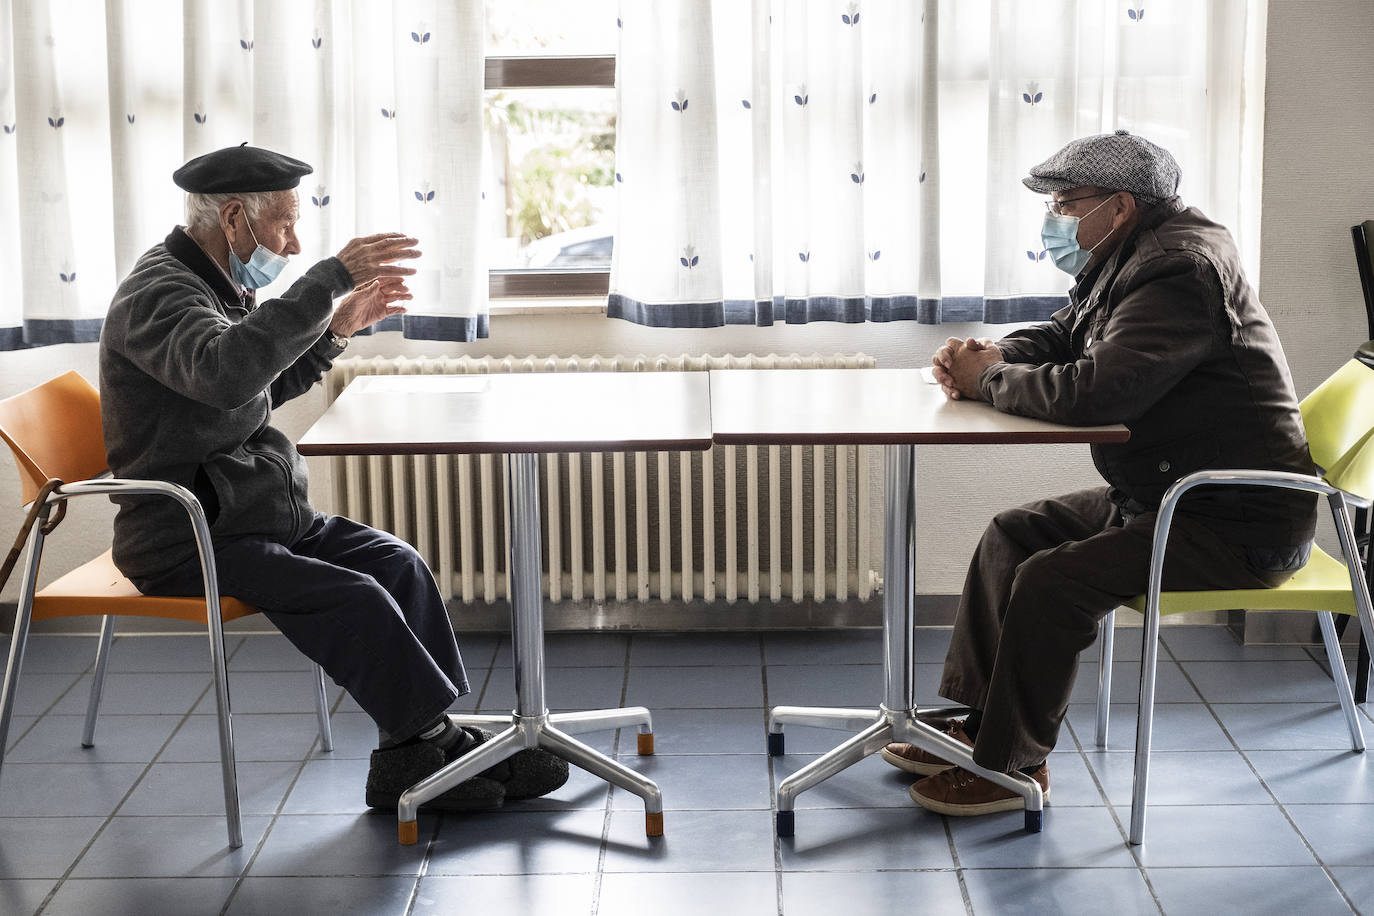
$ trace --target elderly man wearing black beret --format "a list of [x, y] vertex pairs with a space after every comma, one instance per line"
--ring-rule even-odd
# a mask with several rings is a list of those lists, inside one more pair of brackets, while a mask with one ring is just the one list
[[[1022, 180], [1033, 191], [1050, 195], [1041, 236], [1051, 260], [1074, 279], [1067, 305], [1046, 322], [1015, 331], [1001, 340], [952, 338], [934, 354], [934, 372], [948, 397], [986, 400], [1001, 411], [1071, 424], [1124, 423], [1132, 432], [1128, 443], [1093, 446], [1094, 463], [1108, 484], [1000, 512], [987, 528], [970, 563], [939, 693], [971, 708], [968, 719], [932, 723], [971, 748], [975, 762], [990, 770], [1029, 774], [1049, 793], [1048, 759], [1068, 705], [1079, 653], [1093, 643], [1098, 623], [1108, 612], [1146, 589], [1155, 515], [1165, 490], [1183, 476], [1203, 469], [1258, 468], [1309, 473], [1313, 471], [1287, 362], [1270, 319], [1245, 279], [1231, 234], [1176, 197], [1180, 168], [1166, 149], [1120, 130], [1071, 142]], [[1174, 519], [1165, 590], [1260, 588], [1278, 585], [1306, 563], [1315, 526], [1315, 495], [1291, 490], [1210, 487], [1185, 501]], [[1021, 808], [1021, 797], [908, 744], [891, 744], [882, 756], [897, 767], [924, 776], [909, 791], [916, 804], [946, 815], [973, 815]]]
[[[419, 256], [415, 239], [391, 232], [350, 240], [337, 254], [312, 266], [278, 297], [258, 303], [255, 291], [274, 280], [290, 255], [299, 254], [297, 183], [313, 169], [299, 160], [244, 144], [195, 158], [173, 173], [174, 182], [187, 192], [187, 221], [141, 257], [115, 294], [101, 334], [99, 362], [104, 430], [110, 470], [120, 477], [158, 479], [186, 486], [199, 497], [212, 531], [221, 592], [256, 606], [304, 653], [346, 689], [379, 727], [380, 745], [373, 753], [365, 793], [368, 805], [393, 808], [404, 790], [490, 736], [450, 722], [445, 710], [470, 689], [442, 598], [428, 569], [413, 548], [391, 535], [341, 517], [327, 517], [310, 507], [305, 463], [291, 442], [270, 424], [271, 409], [308, 390], [345, 348], [349, 336], [404, 308], [396, 303], [411, 298], [404, 279], [415, 271], [400, 262]], [[202, 582], [191, 530], [171, 501], [124, 495], [115, 520], [114, 561], [144, 594], [200, 595]], [[551, 791], [567, 780], [567, 763], [543, 751], [528, 749], [433, 800], [428, 806], [447, 809], [488, 808]]]

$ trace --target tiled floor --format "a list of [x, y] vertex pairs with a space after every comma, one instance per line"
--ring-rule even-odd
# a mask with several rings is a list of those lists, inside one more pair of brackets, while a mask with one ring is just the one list
[[[909, 803], [906, 777], [873, 757], [799, 797], [794, 839], [774, 836], [772, 794], [778, 781], [844, 737], [843, 732], [789, 728], [786, 757], [765, 755], [767, 705], [875, 705], [882, 693], [879, 634], [872, 632], [552, 635], [548, 643], [549, 698], [558, 708], [647, 705], [654, 714], [657, 756], [639, 758], [629, 733], [582, 736], [657, 780], [665, 799], [665, 837], [646, 839], [641, 802], [579, 771], [559, 793], [484, 815], [421, 815], [419, 845], [396, 845], [394, 815], [365, 810], [361, 790], [376, 731], [352, 701], [334, 688], [335, 752], [316, 751], [306, 665], [279, 636], [235, 636], [228, 639], [246, 845], [227, 849], [204, 639], [187, 637], [129, 637], [116, 639], [95, 749], [78, 746], [94, 640], [50, 635], [31, 640], [0, 787], [0, 914], [248, 914], [680, 914], [1057, 913], [1374, 913], [1374, 773], [1363, 755], [1354, 754], [1319, 655], [1300, 648], [1242, 649], [1219, 627], [1164, 630], [1147, 844], [1127, 846], [1135, 710], [1131, 702], [1113, 706], [1111, 748], [1091, 747], [1096, 666], [1086, 657], [1061, 741], [1051, 760], [1053, 791], [1043, 834], [1025, 835], [1020, 814], [944, 820]], [[507, 711], [513, 698], [508, 646], [499, 636], [462, 638], [475, 692], [460, 707]], [[921, 699], [931, 703], [948, 632], [919, 632], [917, 682]], [[1134, 632], [1118, 639], [1115, 700], [1132, 700], [1139, 644]]]

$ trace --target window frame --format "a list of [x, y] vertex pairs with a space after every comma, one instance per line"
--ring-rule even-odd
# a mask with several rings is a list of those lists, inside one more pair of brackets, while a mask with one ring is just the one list
[[[545, 88], [615, 88], [616, 58], [614, 54], [588, 55], [488, 55], [485, 59], [485, 90]], [[609, 268], [552, 269], [525, 268], [521, 269], [494, 269], [489, 271], [489, 299], [606, 297], [609, 292]]]

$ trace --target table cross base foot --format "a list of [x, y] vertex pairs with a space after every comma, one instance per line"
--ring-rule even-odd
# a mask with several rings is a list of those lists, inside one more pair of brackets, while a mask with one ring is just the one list
[[770, 714], [770, 754], [776, 734], [781, 754], [782, 722], [833, 727], [835, 723], [867, 724], [865, 728], [778, 784], [776, 827], [778, 836], [793, 836], [796, 796], [855, 764], [892, 742], [907, 742], [1016, 793], [1025, 800], [1025, 831], [1031, 833], [1040, 832], [1043, 820], [1044, 795], [1038, 783], [1023, 774], [991, 771], [973, 762], [969, 748], [919, 719], [916, 708], [893, 710], [881, 705], [877, 710], [833, 708], [777, 707]]
[[638, 748], [640, 754], [651, 754], [653, 746], [651, 716], [645, 707], [633, 707], [527, 716], [511, 715], [450, 715], [451, 721], [464, 726], [508, 726], [491, 739], [412, 786], [401, 795], [398, 804], [398, 837], [401, 844], [412, 845], [418, 841], [417, 812], [421, 805], [525, 748], [543, 748], [575, 765], [644, 799], [646, 812], [646, 836], [662, 836], [662, 794], [654, 782], [574, 738], [568, 734], [634, 725], [639, 727]]

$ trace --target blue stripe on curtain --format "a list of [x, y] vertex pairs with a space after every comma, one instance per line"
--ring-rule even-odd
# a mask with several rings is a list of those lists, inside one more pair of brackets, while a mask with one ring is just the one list
[[406, 339], [465, 342], [471, 342], [489, 337], [489, 316], [484, 313], [477, 316], [462, 317], [409, 315], [399, 316], [399, 325], [392, 325], [396, 318], [387, 319], [373, 327], [379, 330], [401, 330]]
[[104, 319], [98, 318], [85, 319], [26, 319], [21, 327], [0, 328], [0, 351], [15, 350], [59, 344], [97, 342]]
[[812, 297], [808, 299], [776, 297], [771, 301], [733, 300], [661, 304], [648, 304], [614, 292], [608, 297], [607, 316], [650, 327], [703, 328], [736, 325], [770, 326], [780, 320], [788, 324], [801, 324], [816, 321], [853, 323], [913, 320], [923, 324], [938, 324], [944, 322], [1024, 323], [1045, 320], [1068, 301], [1066, 296], [1031, 296], [988, 299], [973, 296], [924, 299], [915, 296], [835, 297]]

